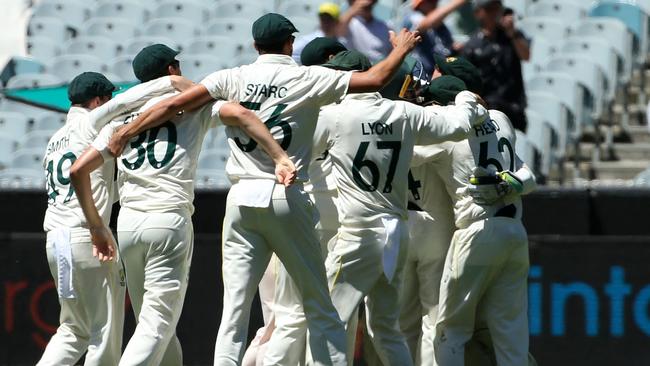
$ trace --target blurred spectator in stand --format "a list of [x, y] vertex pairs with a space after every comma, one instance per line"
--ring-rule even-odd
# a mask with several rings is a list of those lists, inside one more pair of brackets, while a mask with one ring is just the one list
[[294, 49], [292, 56], [296, 62], [300, 62], [300, 56], [304, 48], [308, 43], [317, 38], [322, 37], [334, 38], [337, 39], [337, 29], [339, 24], [340, 10], [339, 6], [335, 3], [329, 2], [324, 2], [318, 7], [319, 27], [316, 31], [297, 37], [294, 43], [293, 49]]
[[390, 42], [389, 29], [386, 23], [374, 17], [372, 12], [377, 0], [348, 0], [350, 7], [340, 18], [338, 29], [338, 35], [343, 38], [343, 44], [349, 49], [357, 50], [367, 56], [373, 64], [384, 58], [391, 52], [392, 46]]
[[521, 61], [527, 61], [530, 57], [529, 41], [525, 37], [514, 25], [514, 16], [511, 10], [504, 12], [501, 0], [476, 0], [474, 4], [474, 14], [481, 28], [469, 40], [464, 46], [462, 53], [472, 64], [479, 68], [483, 82], [483, 97], [491, 109], [497, 109], [505, 113], [511, 120], [515, 128], [525, 132], [527, 123], [525, 114], [526, 100], [521, 68]]
[[451, 32], [443, 22], [447, 16], [465, 4], [467, 0], [452, 0], [444, 5], [438, 6], [438, 0], [412, 0], [412, 11], [405, 16], [404, 23], [404, 27], [412, 31], [418, 30], [422, 37], [422, 42], [417, 46], [412, 55], [422, 63], [425, 71], [429, 76], [433, 72], [435, 64], [434, 55], [437, 55], [445, 57], [453, 55], [460, 46], [455, 47]]

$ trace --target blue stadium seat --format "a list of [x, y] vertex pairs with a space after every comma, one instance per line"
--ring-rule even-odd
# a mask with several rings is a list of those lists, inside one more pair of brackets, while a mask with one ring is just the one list
[[132, 63], [134, 55], [124, 55], [111, 59], [108, 63], [108, 68], [112, 74], [114, 74], [118, 79], [115, 81], [137, 81], [137, 78], [134, 73]]
[[566, 40], [561, 47], [561, 54], [565, 56], [584, 56], [588, 57], [594, 62], [599, 65], [605, 74], [607, 82], [607, 91], [606, 98], [609, 102], [615, 98], [615, 91], [618, 84], [619, 73], [617, 61], [617, 57], [615, 49], [605, 40], [593, 37], [581, 36], [574, 36]]
[[47, 1], [42, 1], [34, 8], [34, 15], [39, 17], [44, 16], [58, 18], [68, 26], [74, 28], [78, 27], [90, 18], [91, 9], [87, 2], [72, 0], [45, 0]]
[[548, 176], [554, 160], [552, 142], [552, 137], [553, 131], [551, 126], [544, 119], [542, 115], [534, 111], [526, 110], [526, 116], [528, 121], [526, 135], [530, 142], [541, 155], [540, 171], [544, 176]]
[[156, 5], [154, 12], [154, 17], [161, 18], [181, 18], [199, 24], [203, 23], [209, 19], [209, 9], [202, 3], [197, 1], [179, 0], [166, 0]]
[[180, 54], [179, 57], [181, 69], [184, 76], [191, 80], [198, 82], [202, 80], [206, 76], [216, 71], [231, 67], [231, 65], [227, 59], [222, 59], [209, 54], [200, 54], [184, 55]]
[[[568, 74], [548, 71], [543, 71], [527, 81], [525, 86], [527, 95], [531, 95], [531, 92], [548, 92], [559, 98], [571, 114], [568, 120], [568, 129], [572, 137], [576, 139], [582, 135], [583, 125], [585, 121], [584, 100], [584, 91], [580, 84], [575, 78]], [[529, 98], [529, 105], [532, 104], [531, 98]]]
[[121, 49], [121, 47], [117, 42], [110, 38], [102, 36], [80, 36], [69, 41], [65, 45], [63, 54], [74, 55], [92, 55], [105, 60], [110, 59], [117, 56]]
[[558, 53], [558, 43], [554, 42], [542, 37], [536, 37], [531, 43], [531, 56], [529, 60], [522, 63], [522, 71], [525, 82], [536, 74], [542, 71], [550, 58]]
[[174, 41], [178, 45], [182, 45], [190, 39], [199, 35], [199, 23], [181, 18], [160, 18], [158, 19], [154, 19], [145, 24], [144, 30], [144, 34], [150, 36], [159, 36], [166, 37]]
[[528, 17], [519, 22], [518, 26], [524, 33], [528, 37], [532, 38], [533, 42], [539, 38], [544, 38], [549, 41], [556, 42], [557, 40], [565, 38], [569, 33], [569, 25], [561, 20], [551, 17], [545, 17], [537, 16], [535, 17]]
[[27, 74], [21, 74], [13, 76], [7, 83], [7, 88], [36, 88], [40, 87], [47, 86], [59, 85], [65, 83], [59, 77], [51, 74], [41, 74], [29, 73]]
[[224, 19], [233, 18], [243, 18], [248, 19], [249, 29], [252, 25], [252, 22], [259, 17], [265, 14], [273, 11], [273, 6], [267, 2], [259, 2], [239, 0], [226, 0], [216, 4], [214, 11], [213, 16]]
[[278, 8], [278, 13], [283, 14], [293, 22], [293, 17], [304, 17], [311, 18], [313, 22], [318, 22], [318, 10], [320, 2], [316, 1], [306, 0], [294, 0], [282, 2]]
[[26, 134], [21, 138], [19, 145], [19, 149], [41, 149], [41, 158], [44, 153], [47, 147], [48, 142], [53, 134], [53, 131], [42, 130], [40, 131], [33, 131]]
[[93, 36], [102, 36], [110, 38], [114, 40], [124, 40], [139, 35], [139, 26], [127, 20], [119, 18], [92, 18], [86, 25], [83, 34]]
[[586, 122], [593, 123], [595, 118], [600, 118], [603, 112], [606, 92], [605, 87], [606, 84], [604, 72], [587, 56], [557, 56], [552, 58], [547, 65], [547, 71], [563, 72], [570, 75], [582, 85], [587, 91], [583, 106], [584, 106], [586, 115]]
[[596, 17], [611, 17], [621, 20], [635, 36], [635, 53], [637, 57], [637, 62], [642, 63], [646, 62], [648, 51], [648, 15], [639, 7], [628, 3], [608, 2], [602, 2], [593, 7], [589, 15]]
[[174, 49], [180, 50], [181, 47], [173, 40], [167, 37], [161, 36], [140, 36], [138, 37], [132, 38], [125, 41], [124, 40], [123, 53], [129, 55], [135, 55], [141, 51], [145, 47], [155, 44], [163, 44], [168, 46]]
[[0, 132], [0, 168], [4, 169], [11, 165], [12, 156], [14, 152], [18, 147], [18, 140], [14, 136], [3, 133]]
[[61, 54], [60, 42], [54, 42], [51, 38], [42, 36], [35, 36], [27, 38], [27, 53], [32, 57], [38, 60], [44, 60], [46, 61], [52, 58]]
[[15, 151], [12, 155], [11, 168], [20, 169], [26, 169], [43, 172], [43, 159], [46, 149], [46, 145], [41, 148], [19, 149]]
[[547, 0], [531, 5], [528, 9], [528, 16], [541, 16], [554, 18], [567, 23], [574, 22], [587, 16], [587, 11], [581, 6], [569, 1], [551, 0]]
[[27, 188], [36, 189], [43, 189], [45, 186], [45, 175], [42, 168], [38, 169], [23, 169], [19, 168], [15, 169], [10, 169], [0, 170], [0, 188], [7, 189], [23, 189]]
[[[554, 95], [547, 92], [536, 91], [528, 93], [529, 106], [526, 111], [527, 115], [530, 113], [537, 113], [550, 128], [551, 132], [551, 146], [553, 150], [553, 155], [559, 159], [563, 159], [566, 154], [567, 144], [574, 139], [569, 135], [568, 124], [568, 119], [570, 113], [566, 107], [564, 102]], [[529, 129], [533, 125], [529, 120]]]
[[19, 112], [13, 111], [0, 111], [0, 131], [3, 135], [10, 136], [17, 140], [21, 139], [27, 132], [30, 126], [30, 121], [29, 117]]
[[633, 55], [632, 49], [633, 41], [633, 37], [623, 22], [618, 19], [601, 17], [599, 18], [586, 18], [576, 25], [571, 31], [572, 35], [584, 36], [588, 36], [602, 39], [608, 42], [610, 46], [615, 49], [619, 60], [622, 80], [625, 82], [629, 82], [632, 73]]
[[102, 18], [106, 17], [113, 18], [121, 18], [137, 24], [141, 24], [148, 20], [150, 16], [150, 11], [140, 2], [133, 0], [106, 0], [99, 3], [93, 15], [96, 18]]
[[32, 131], [48, 131], [52, 133], [56, 131], [65, 125], [66, 119], [66, 114], [62, 113], [52, 112], [45, 112], [36, 119], [32, 128]]
[[229, 157], [229, 150], [216, 149], [214, 150], [205, 150], [201, 152], [199, 157], [198, 162], [197, 168], [203, 170], [211, 170], [224, 171], [225, 169], [226, 163]]
[[100, 58], [90, 55], [62, 55], [53, 59], [51, 64], [47, 67], [47, 71], [57, 76], [66, 81], [71, 81], [76, 76], [83, 72], [90, 71], [99, 72], [101, 73], [107, 71], [106, 65], [104, 63]]
[[[221, 57], [227, 57], [230, 53], [230, 51], [226, 50], [226, 54], [222, 54], [224, 48], [227, 49], [238, 46], [239, 42], [231, 37], [223, 36], [218, 36], [204, 36], [191, 39], [184, 48], [184, 51], [189, 54], [198, 54], [196, 53], [205, 54], [218, 55]], [[233, 55], [234, 58], [239, 52], [238, 53]]]
[[63, 42], [69, 38], [70, 34], [64, 22], [57, 18], [53, 17], [37, 17], [35, 16], [30, 19], [27, 33], [29, 37], [37, 36], [51, 39], [54, 42]]
[[243, 18], [230, 18], [226, 19], [215, 19], [208, 24], [205, 34], [213, 36], [225, 36], [237, 39], [247, 39], [252, 38], [252, 28], [250, 20]]
[[195, 181], [195, 187], [197, 190], [208, 189], [225, 189], [230, 188], [231, 184], [223, 170], [205, 169], [198, 169], [196, 174]]
[[541, 155], [525, 134], [519, 130], [515, 130], [516, 136], [515, 152], [533, 171], [537, 173], [541, 172], [541, 163], [540, 159]]
[[300, 34], [307, 34], [313, 32], [319, 28], [319, 22], [318, 18], [310, 17], [302, 17], [294, 16], [290, 18], [290, 19], [294, 26], [299, 30]]

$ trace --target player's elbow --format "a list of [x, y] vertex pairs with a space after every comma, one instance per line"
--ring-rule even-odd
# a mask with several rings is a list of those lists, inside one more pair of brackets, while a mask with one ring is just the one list
[[234, 126], [240, 126], [245, 125], [254, 120], [257, 119], [256, 115], [250, 110], [245, 108], [238, 104], [234, 103], [229, 103], [223, 105], [220, 110], [220, 116], [222, 120], [225, 125]]
[[74, 186], [75, 184], [76, 186], [76, 182], [79, 182], [82, 177], [86, 172], [86, 170], [84, 166], [80, 161], [77, 161], [71, 166], [70, 171], [70, 178]]

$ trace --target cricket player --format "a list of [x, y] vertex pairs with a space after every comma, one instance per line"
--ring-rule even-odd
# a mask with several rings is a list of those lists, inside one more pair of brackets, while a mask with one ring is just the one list
[[[336, 186], [333, 177], [331, 159], [326, 152], [312, 158], [308, 172], [309, 179], [304, 186], [305, 192], [308, 193], [318, 212], [318, 219], [315, 229], [324, 259], [327, 252], [327, 243], [336, 234], [339, 224], [339, 219], [336, 201], [337, 197]], [[246, 351], [241, 365], [247, 366], [262, 365], [270, 337], [275, 327], [275, 315], [272, 310], [275, 296], [283, 298], [281, 289], [283, 284], [278, 282], [277, 274], [281, 264], [275, 255], [273, 255], [259, 285], [259, 292], [265, 325], [257, 331], [256, 335]], [[325, 37], [318, 37], [311, 41], [304, 47], [300, 57], [302, 65], [306, 66], [321, 65], [346, 48], [341, 43], [334, 39]], [[284, 355], [288, 352], [295, 352], [295, 356], [288, 359], [293, 360], [303, 360], [305, 356], [305, 351], [306, 333], [304, 337], [298, 337], [288, 347], [275, 349], [269, 352]], [[300, 299], [288, 299], [288, 307], [277, 310], [291, 316], [293, 308]], [[281, 290], [276, 293], [276, 286]]]
[[[93, 255], [89, 229], [70, 181], [70, 167], [95, 138], [99, 130], [115, 116], [141, 106], [147, 98], [172, 91], [174, 86], [179, 86], [171, 77], [133, 87], [111, 100], [115, 86], [100, 73], [86, 72], [75, 77], [68, 87], [68, 95], [72, 104], [65, 125], [55, 133], [48, 143], [44, 159], [48, 196], [48, 206], [43, 224], [47, 237], [46, 249], [49, 266], [57, 288], [61, 308], [59, 328], [48, 344], [38, 365], [51, 365], [74, 364], [86, 352], [85, 365], [116, 365], [121, 355], [125, 287], [119, 263], [100, 263]], [[91, 175], [92, 199], [99, 209], [102, 222], [108, 225], [114, 200], [113, 189], [114, 164], [106, 164]]]
[[[434, 112], [407, 102], [386, 100], [377, 93], [349, 94], [341, 103], [323, 108], [318, 121], [325, 128], [316, 152], [326, 147], [332, 159], [339, 195], [341, 226], [327, 256], [326, 265], [333, 301], [343, 321], [347, 323], [365, 296], [369, 332], [382, 362], [387, 365], [408, 365], [412, 363], [404, 338], [399, 329], [398, 291], [401, 280], [401, 270], [405, 259], [408, 234], [405, 223], [408, 175], [408, 169], [414, 144], [429, 141], [460, 140], [468, 133], [472, 126], [487, 117], [487, 111], [478, 103], [475, 95], [466, 92], [457, 98], [457, 106]], [[334, 57], [324, 66], [346, 70], [366, 70], [370, 65], [368, 59], [358, 52], [344, 51]]]
[[269, 13], [253, 23], [253, 37], [260, 56], [255, 63], [211, 74], [195, 87], [154, 107], [112, 136], [110, 150], [119, 154], [127, 141], [142, 131], [160, 124], [181, 110], [206, 104], [215, 99], [238, 101], [264, 119], [274, 137], [287, 152], [298, 169], [297, 184], [287, 187], [277, 184], [269, 158], [260, 152], [256, 144], [236, 128], [226, 128], [232, 153], [226, 169], [233, 184], [228, 195], [223, 232], [223, 269], [224, 297], [222, 319], [215, 348], [215, 365], [232, 365], [241, 363], [247, 335], [250, 307], [258, 284], [274, 251], [292, 277], [301, 279], [298, 284], [309, 326], [312, 355], [318, 364], [345, 364], [344, 329], [329, 296], [323, 262], [314, 228], [316, 211], [301, 183], [305, 182], [312, 149], [312, 138], [320, 107], [340, 100], [346, 93], [380, 89], [388, 81], [403, 59], [419, 40], [417, 34], [403, 30], [397, 38], [397, 46], [388, 58], [367, 72], [354, 74], [317, 67], [299, 67], [291, 57], [294, 34], [297, 30], [289, 20], [279, 14]]
[[[521, 222], [521, 203], [520, 194], [526, 194], [535, 188], [534, 177], [514, 152], [515, 136], [514, 130], [504, 114], [493, 110], [490, 114], [490, 119], [474, 129], [466, 142], [441, 144], [436, 146], [416, 147], [414, 155], [414, 163], [435, 161], [438, 173], [443, 180], [454, 205], [455, 223], [458, 229], [453, 236], [444, 267], [434, 341], [435, 365], [465, 365], [465, 346], [475, 332], [477, 314], [481, 314], [487, 323], [494, 346], [498, 365], [528, 365], [528, 337], [526, 313], [526, 282], [528, 267], [528, 254], [526, 233]], [[477, 202], [470, 193], [470, 184], [475, 185], [486, 184], [491, 187], [497, 187], [492, 197], [484, 196], [484, 201]]]

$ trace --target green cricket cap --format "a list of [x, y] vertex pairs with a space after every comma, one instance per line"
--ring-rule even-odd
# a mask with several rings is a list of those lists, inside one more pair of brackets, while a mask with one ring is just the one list
[[329, 56], [338, 54], [340, 52], [348, 49], [336, 39], [327, 37], [318, 37], [306, 44], [300, 56], [301, 62], [304, 66], [321, 65], [329, 60]]
[[421, 95], [425, 100], [425, 103], [434, 102], [440, 105], [446, 105], [455, 100], [456, 95], [462, 91], [467, 90], [466, 84], [459, 78], [448, 75], [443, 75], [431, 81], [425, 90], [424, 89]]
[[259, 18], [253, 23], [252, 30], [253, 39], [257, 44], [264, 45], [272, 44], [285, 41], [294, 33], [298, 31], [292, 23], [285, 17], [276, 13], [267, 13]]
[[84, 103], [93, 98], [99, 96], [105, 96], [110, 95], [116, 88], [103, 74], [95, 72], [84, 72], [73, 79], [68, 87], [68, 98], [72, 104], [79, 104]]
[[372, 65], [367, 56], [357, 51], [353, 50], [347, 50], [338, 53], [331, 59], [327, 62], [322, 65], [322, 66], [337, 70], [350, 71], [365, 71], [371, 68]]
[[154, 79], [158, 77], [162, 74], [166, 74], [166, 68], [175, 61], [179, 51], [174, 50], [167, 46], [162, 44], [155, 44], [143, 48], [134, 58], [132, 62], [133, 70], [136, 77], [142, 82], [146, 82]]
[[392, 78], [387, 85], [382, 88], [379, 92], [384, 98], [393, 100], [397, 100], [401, 99], [399, 96], [407, 75], [412, 75], [417, 63], [417, 60], [411, 56], [406, 56], [406, 57]]
[[466, 84], [467, 89], [477, 94], [482, 94], [482, 81], [479, 69], [466, 59], [461, 57], [442, 57], [435, 54], [434, 58], [437, 66], [442, 74], [454, 76], [462, 80]]

